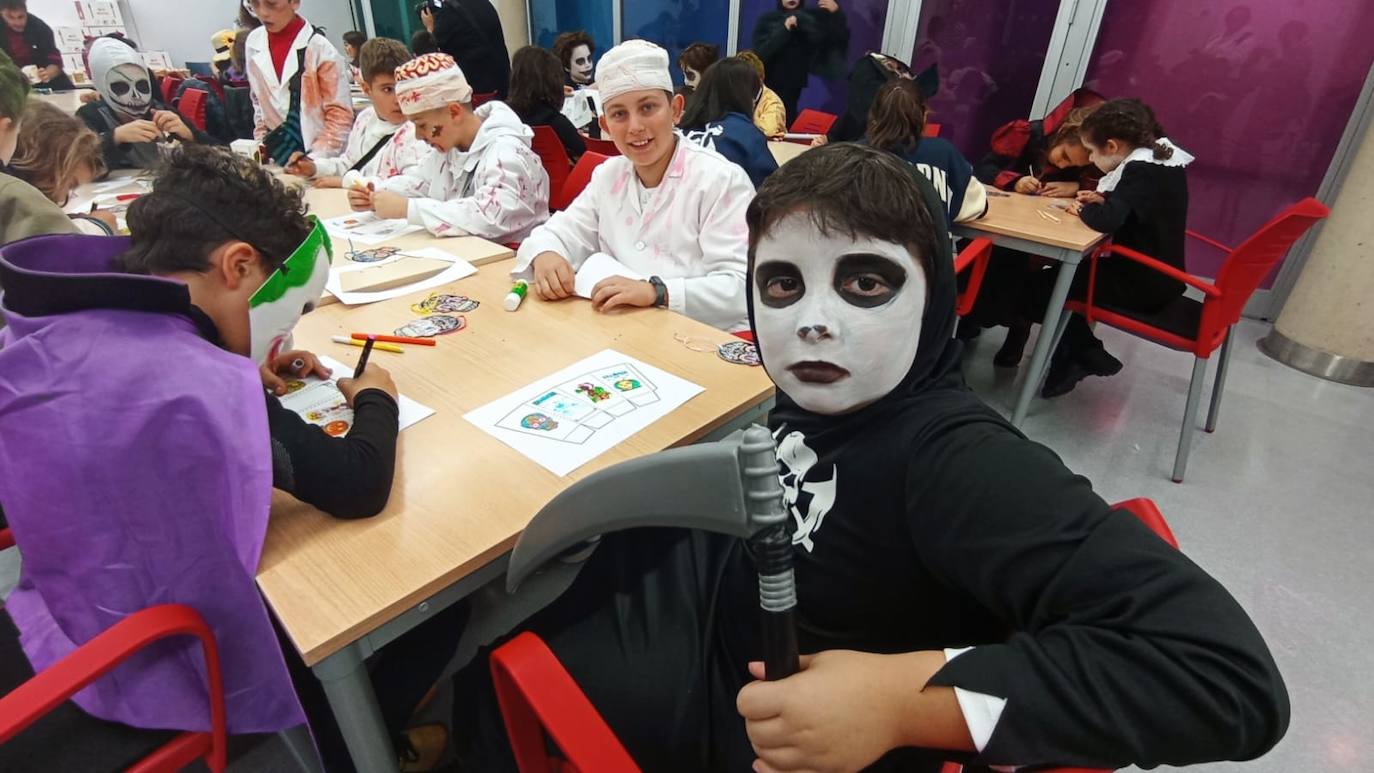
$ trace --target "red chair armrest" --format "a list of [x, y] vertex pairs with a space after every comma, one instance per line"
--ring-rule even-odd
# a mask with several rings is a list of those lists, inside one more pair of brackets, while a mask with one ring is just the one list
[[12, 534], [10, 528], [0, 529], [0, 551], [14, 546], [15, 542]]
[[605, 773], [638, 773], [639, 769], [602, 718], [549, 648], [538, 636], [528, 631], [520, 634], [493, 652], [490, 663], [497, 695], [519, 768], [525, 773], [550, 770], [541, 730], [545, 731], [579, 771]]
[[1130, 248], [1112, 244], [1105, 249], [1111, 253], [1134, 261], [1198, 289], [1209, 297], [1220, 297], [1223, 293], [1214, 285], [1151, 257]]
[[976, 302], [992, 251], [993, 243], [989, 238], [977, 238], [972, 241], [955, 257], [954, 268], [956, 276], [972, 266], [972, 272], [964, 291], [960, 297], [956, 310], [957, 316], [965, 316], [971, 311]]
[[1161, 538], [1175, 549], [1179, 548], [1178, 541], [1165, 520], [1161, 512], [1153, 500], [1146, 498], [1136, 498], [1111, 505], [1112, 509], [1125, 510], [1133, 514]]
[[150, 644], [174, 636], [189, 635], [199, 638], [205, 658], [211, 708], [212, 736], [215, 750], [211, 770], [222, 770], [225, 764], [226, 730], [222, 679], [216, 642], [210, 628], [195, 610], [185, 605], [165, 604], [142, 610], [130, 615], [82, 645], [50, 667], [42, 671], [0, 699], [0, 744], [5, 742], [81, 690]]
[[1196, 239], [1223, 252], [1229, 253], [1233, 251], [1232, 248], [1218, 241], [1194, 231], [1190, 230], [1185, 230], [1186, 236]]

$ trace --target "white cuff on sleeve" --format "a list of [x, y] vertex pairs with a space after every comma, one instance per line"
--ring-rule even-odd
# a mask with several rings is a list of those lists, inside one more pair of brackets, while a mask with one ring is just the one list
[[[990, 739], [1007, 703], [1006, 699], [955, 687], [955, 694], [969, 731], [977, 750], [981, 753]], [[960, 649], [944, 649], [947, 662], [972, 649], [969, 647]]]

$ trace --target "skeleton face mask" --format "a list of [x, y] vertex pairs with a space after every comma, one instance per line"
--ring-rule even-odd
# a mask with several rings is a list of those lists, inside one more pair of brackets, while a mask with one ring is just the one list
[[568, 70], [572, 81], [577, 84], [587, 84], [592, 81], [593, 71], [592, 53], [589, 47], [585, 45], [577, 45], [571, 52]]
[[142, 118], [146, 116], [151, 106], [152, 98], [152, 88], [150, 75], [137, 51], [124, 42], [103, 37], [92, 44], [89, 57], [90, 67], [96, 87], [101, 96], [110, 107], [124, 116]]
[[759, 242], [755, 254], [753, 297], [756, 332], [767, 371], [774, 382], [805, 410], [826, 415], [844, 414], [867, 406], [891, 392], [907, 375], [915, 361], [926, 302], [926, 278], [918, 262], [906, 246], [866, 237], [852, 238], [841, 232], [822, 234], [807, 213], [796, 213], [777, 222]]

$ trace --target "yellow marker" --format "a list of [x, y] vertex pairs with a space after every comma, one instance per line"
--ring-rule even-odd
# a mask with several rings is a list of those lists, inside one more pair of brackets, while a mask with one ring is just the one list
[[[359, 347], [364, 347], [367, 342], [353, 339], [346, 336], [332, 336], [332, 342]], [[373, 345], [373, 349], [401, 354], [406, 353], [402, 347], [392, 344], [378, 342]]]

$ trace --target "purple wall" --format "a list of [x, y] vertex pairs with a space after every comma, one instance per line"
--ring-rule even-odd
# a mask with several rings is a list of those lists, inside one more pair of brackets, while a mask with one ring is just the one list
[[973, 162], [985, 154], [993, 131], [1010, 120], [1029, 117], [1059, 4], [1040, 0], [923, 0], [916, 47], [910, 58], [913, 70], [917, 72], [938, 63], [942, 88], [930, 102], [930, 122], [941, 123], [941, 136], [952, 142]]
[[[1108, 4], [1085, 84], [1108, 96], [1137, 96], [1152, 106], [1172, 139], [1198, 157], [1189, 169], [1190, 227], [1234, 246], [1285, 206], [1316, 191], [1329, 166], [1374, 57], [1374, 14], [1347, 0], [1253, 0], [1237, 3], [1199, 3], [1194, 0], [1134, 0]], [[1222, 259], [1213, 251], [1190, 246], [1189, 270], [1214, 277]]]
[[[850, 30], [850, 45], [846, 61], [851, 63], [866, 52], [881, 50], [888, 0], [838, 0], [839, 7], [845, 13]], [[814, 108], [837, 114], [844, 113], [847, 97], [847, 81], [842, 78], [829, 83], [812, 76], [799, 101], [799, 108]], [[751, 47], [755, 24], [758, 18], [766, 12], [777, 8], [777, 0], [742, 0], [737, 43], [739, 51]], [[812, 0], [804, 0], [803, 5], [814, 8], [817, 4]]]

